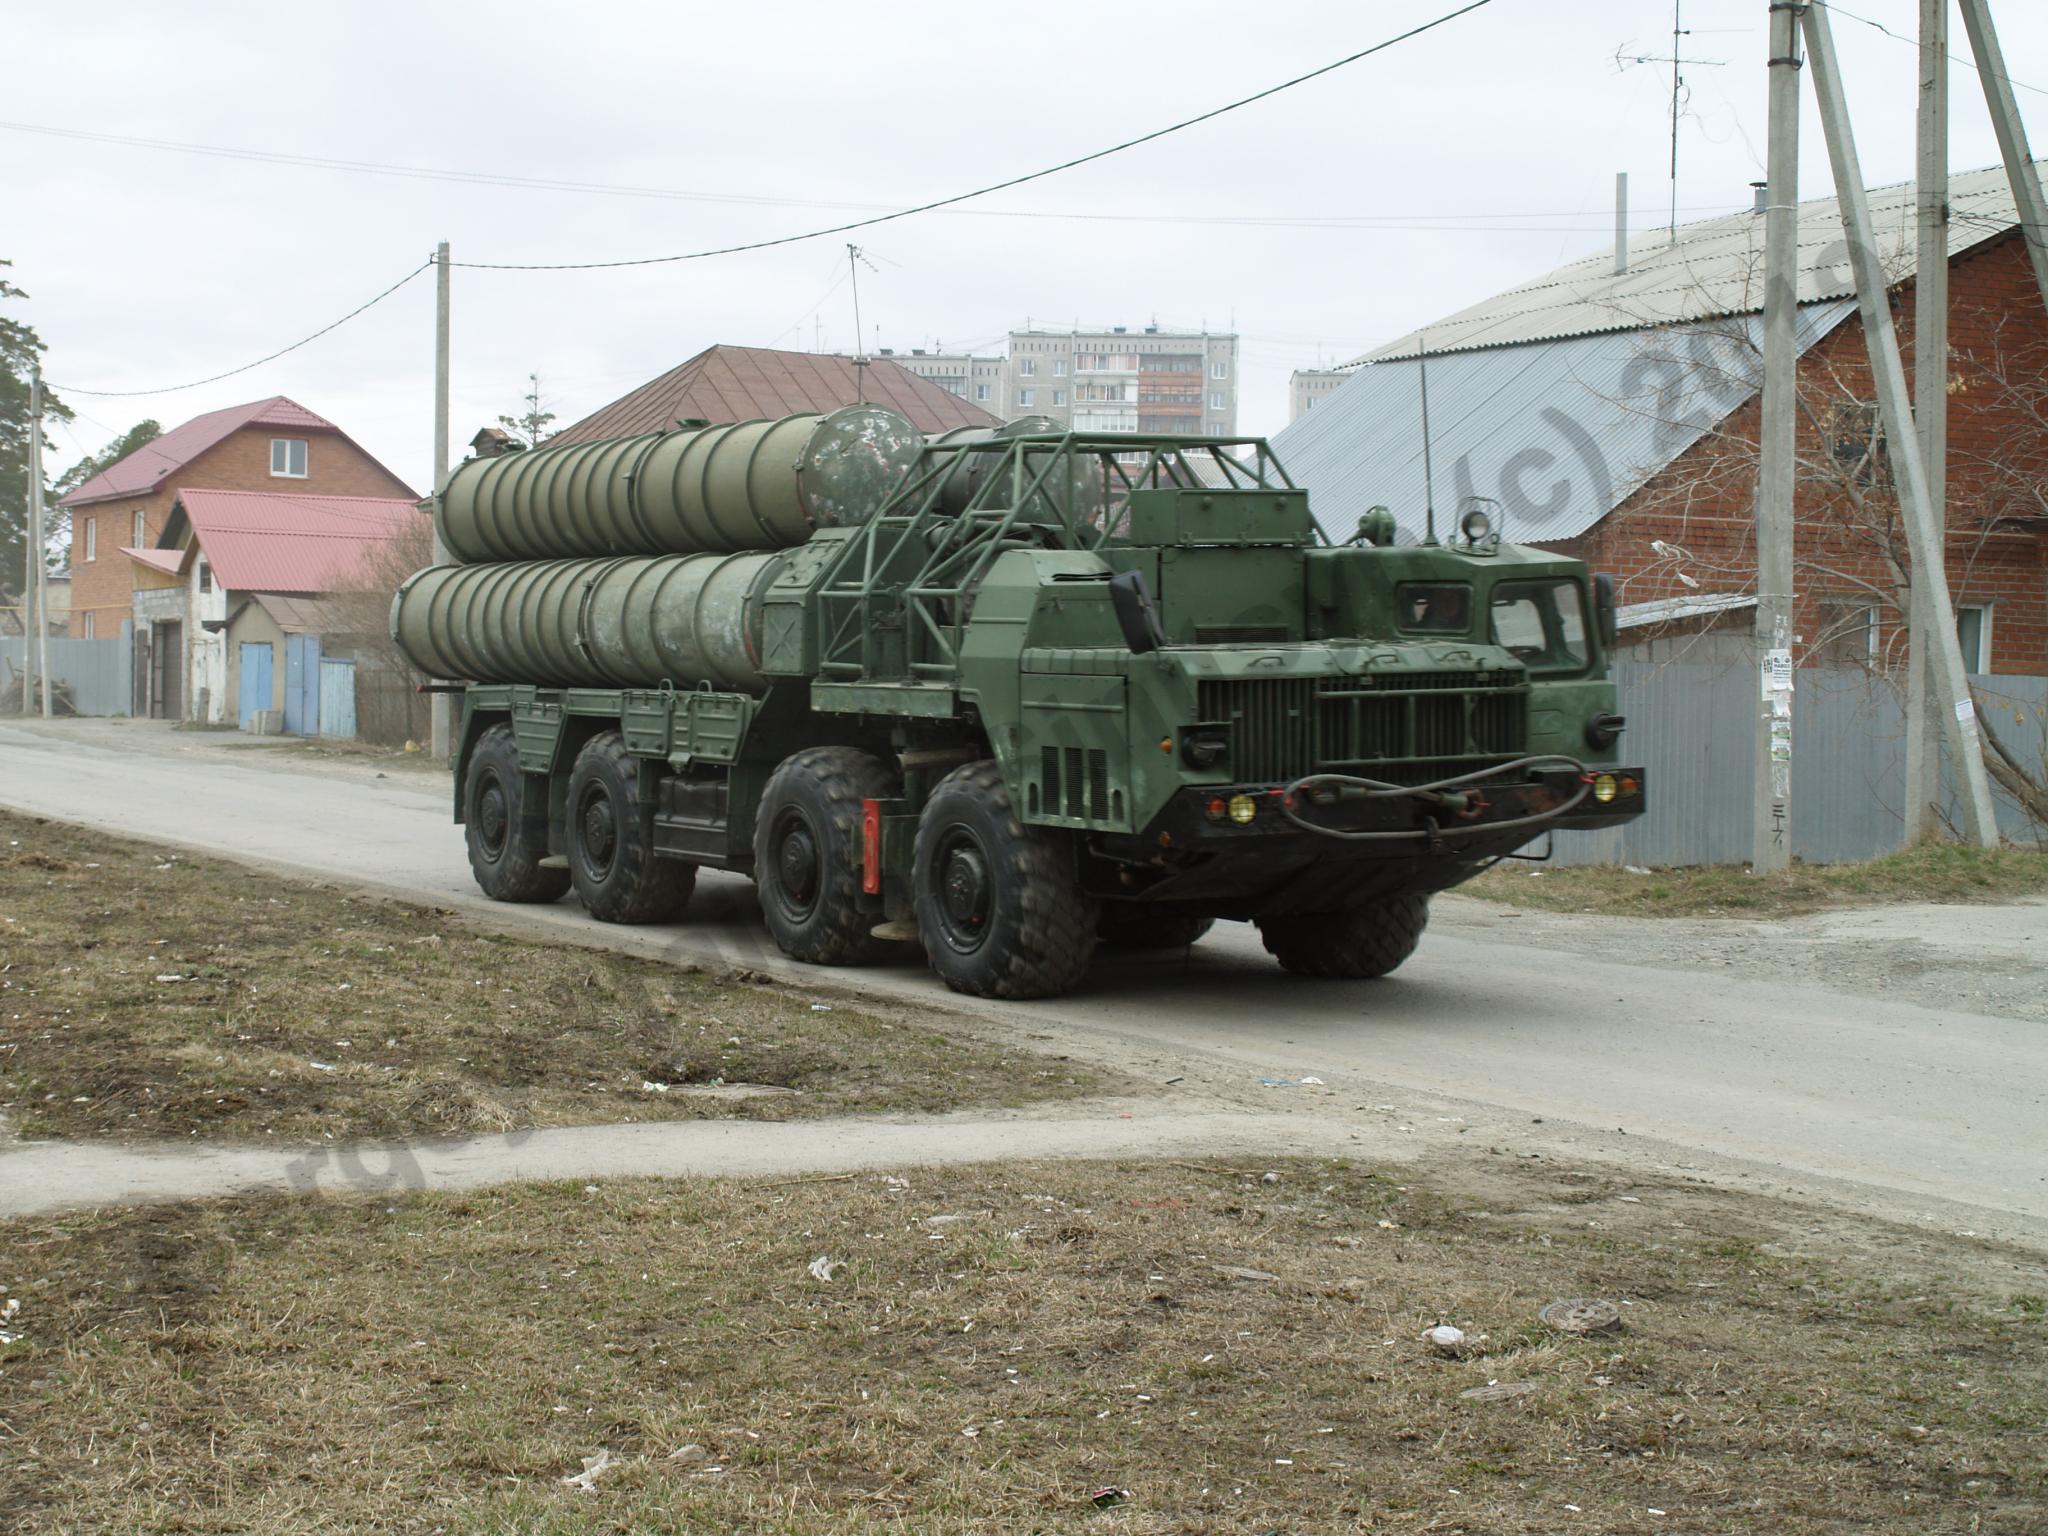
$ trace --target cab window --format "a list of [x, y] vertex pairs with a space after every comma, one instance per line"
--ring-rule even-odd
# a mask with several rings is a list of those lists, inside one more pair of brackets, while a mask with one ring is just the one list
[[1472, 588], [1466, 583], [1416, 583], [1401, 583], [1396, 590], [1397, 628], [1409, 633], [1470, 635], [1472, 626]]
[[1558, 672], [1582, 669], [1590, 659], [1583, 593], [1578, 583], [1568, 577], [1548, 580], [1509, 582], [1496, 586], [1491, 596], [1491, 624], [1494, 643], [1508, 650], [1532, 671]]

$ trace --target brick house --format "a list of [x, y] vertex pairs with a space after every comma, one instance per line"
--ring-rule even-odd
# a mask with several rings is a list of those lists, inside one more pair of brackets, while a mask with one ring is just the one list
[[413, 491], [332, 423], [286, 397], [276, 396], [197, 416], [128, 455], [60, 499], [72, 516], [70, 634], [83, 638], [112, 638], [134, 611], [138, 566], [124, 551], [156, 548], [180, 492], [188, 488], [234, 491], [285, 491], [317, 495], [417, 499]]
[[[258, 712], [291, 713], [292, 666], [302, 651], [318, 660], [322, 632], [353, 638], [377, 627], [399, 578], [431, 557], [427, 523], [411, 497], [345, 497], [273, 491], [187, 488], [176, 495], [156, 545], [120, 551], [133, 571], [132, 613], [135, 630], [134, 713], [139, 716], [250, 726]], [[309, 651], [287, 638], [304, 633], [317, 637]], [[302, 622], [308, 613], [318, 613], [325, 629]]]
[[[1764, 216], [1758, 210], [1680, 227], [1672, 240], [1652, 235], [1640, 253], [1589, 257], [1460, 312], [1359, 359], [1346, 383], [1273, 441], [1334, 538], [1374, 503], [1392, 507], [1406, 539], [1423, 536], [1426, 477], [1433, 472], [1438, 533], [1447, 535], [1469, 498], [1489, 502], [1509, 538], [1559, 549], [1617, 577], [1626, 640], [1658, 654], [1747, 662], [1755, 577], [1754, 533]], [[1968, 667], [1975, 673], [2048, 676], [2048, 325], [2002, 168], [1956, 175], [1951, 186], [1946, 572]], [[1795, 548], [1799, 660], [1891, 671], [1903, 657], [1910, 569], [1835, 199], [1799, 205], [1799, 456]], [[1873, 188], [1871, 209], [1910, 377], [1916, 243], [1913, 187]], [[1426, 362], [1433, 439], [1425, 465], [1418, 402]]]

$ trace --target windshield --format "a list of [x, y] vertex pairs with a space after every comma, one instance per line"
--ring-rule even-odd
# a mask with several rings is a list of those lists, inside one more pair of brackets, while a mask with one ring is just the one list
[[1583, 594], [1579, 584], [1571, 577], [1503, 583], [1495, 588], [1490, 599], [1493, 641], [1512, 653], [1532, 671], [1572, 671], [1585, 667], [1589, 656]]
[[1397, 623], [1406, 632], [1468, 635], [1471, 630], [1471, 587], [1464, 583], [1435, 582], [1427, 583], [1401, 583], [1396, 592]]

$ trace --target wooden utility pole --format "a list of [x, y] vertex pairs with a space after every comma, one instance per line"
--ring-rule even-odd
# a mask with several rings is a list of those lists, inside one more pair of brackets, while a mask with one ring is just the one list
[[[450, 317], [451, 299], [449, 242], [438, 243], [436, 259], [436, 295], [434, 427], [432, 498], [435, 510], [432, 556], [435, 565], [446, 563], [451, 556], [440, 538], [439, 507], [449, 474], [450, 442]], [[447, 760], [451, 747], [451, 695], [438, 692], [430, 695], [429, 750], [436, 759]]]
[[[1916, 185], [1918, 238], [1915, 292], [1913, 403], [1930, 502], [1941, 528], [1946, 530], [1946, 467], [1949, 285], [1948, 248], [1949, 231], [1947, 93], [1948, 0], [1920, 0], [1920, 63]], [[1935, 540], [1933, 565], [1923, 567], [1916, 559], [1911, 574], [1906, 703], [1906, 778], [1903, 841], [1908, 848], [1935, 835], [1939, 827], [1941, 727], [1932, 707], [1929, 590], [1945, 584], [1945, 539]]]
[[[1841, 212], [1888, 453], [1915, 572], [1938, 570], [1945, 529], [1931, 501], [1896, 333], [1889, 308], [1888, 279], [1878, 252], [1826, 4], [1814, 0], [1803, 8], [1803, 28]], [[1920, 581], [1929, 603], [1926, 652], [1933, 667], [1933, 692], [1954, 766], [1965, 840], [1983, 847], [1997, 846], [1998, 832], [1975, 714], [1946, 583]]]
[[1790, 862], [1792, 778], [1792, 656], [1794, 501], [1796, 473], [1796, 326], [1798, 295], [1798, 136], [1800, 53], [1796, 14], [1790, 6], [1775, 3], [1770, 11], [1763, 389], [1760, 410], [1760, 458], [1756, 506], [1757, 596], [1754, 637], [1759, 689], [1755, 734], [1752, 869], [1758, 875], [1784, 870]]

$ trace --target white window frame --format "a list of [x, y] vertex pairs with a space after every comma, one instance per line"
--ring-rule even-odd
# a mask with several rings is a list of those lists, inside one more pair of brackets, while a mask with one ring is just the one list
[[97, 560], [97, 516], [91, 516], [85, 519], [84, 560], [89, 563]]
[[1212, 361], [1211, 377], [1215, 380], [1226, 380], [1229, 376], [1228, 363], [1222, 360]]
[[87, 609], [82, 616], [82, 638], [91, 639], [96, 638], [96, 614], [93, 610]]
[[990, 400], [991, 396], [991, 386], [985, 382], [975, 384], [975, 400], [983, 402]]
[[1226, 410], [1226, 393], [1219, 391], [1212, 391], [1210, 398], [1211, 410]]
[[1958, 639], [1961, 640], [1961, 619], [1966, 612], [1979, 615], [1976, 653], [1974, 657], [1966, 648], [1963, 658], [1965, 672], [1971, 675], [1985, 675], [1989, 673], [1993, 647], [1993, 609], [1991, 603], [1957, 605], [1955, 611], [1958, 623]]
[[1018, 393], [1018, 404], [1022, 407], [1029, 407], [1034, 404], [1035, 396], [1035, 391], [1031, 389], [1020, 389]]
[[1065, 406], [1067, 402], [1067, 392], [1063, 389], [1053, 390], [1052, 401], [1053, 406]]
[[1019, 359], [1019, 374], [1024, 377], [1031, 377], [1036, 375], [1037, 369], [1037, 360], [1032, 358]]
[[[270, 444], [270, 473], [273, 478], [308, 478], [309, 458], [309, 445], [306, 439], [271, 439]], [[296, 447], [299, 468], [295, 471], [290, 467]], [[281, 460], [284, 467], [280, 468]]]
[[140, 509], [133, 511], [133, 529], [132, 546], [138, 548], [146, 547], [146, 513]]
[[1058, 378], [1067, 376], [1068, 369], [1067, 360], [1063, 358], [1056, 358], [1053, 362], [1053, 375]]

